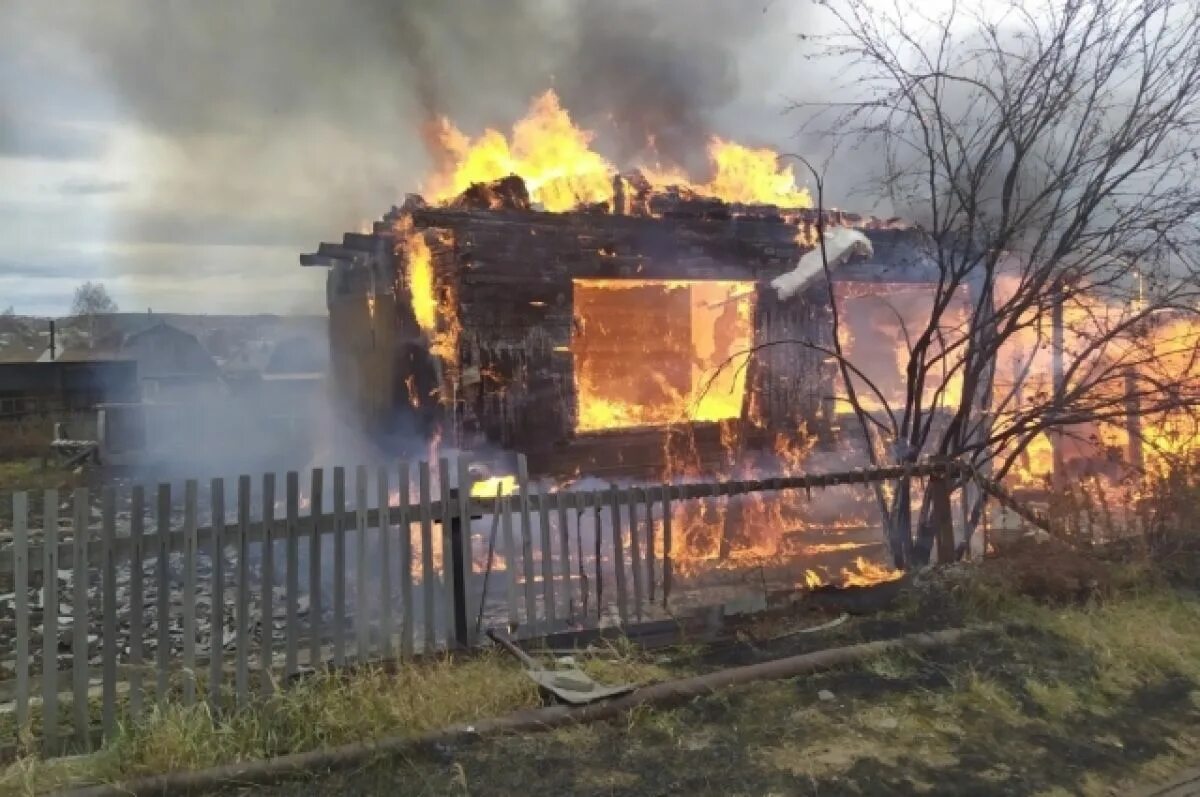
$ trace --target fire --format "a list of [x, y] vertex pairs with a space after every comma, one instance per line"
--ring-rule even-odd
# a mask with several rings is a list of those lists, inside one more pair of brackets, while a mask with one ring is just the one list
[[897, 580], [903, 576], [903, 572], [874, 563], [859, 555], [855, 561], [853, 570], [847, 568], [842, 570], [840, 575], [842, 586], [870, 586]]
[[482, 498], [494, 498], [499, 490], [500, 495], [511, 495], [517, 491], [518, 486], [516, 477], [512, 475], [504, 475], [492, 477], [473, 483], [470, 491], [471, 497]]
[[445, 119], [440, 120], [436, 137], [448, 167], [429, 179], [427, 192], [435, 201], [444, 202], [455, 197], [475, 183], [488, 182], [513, 174], [522, 177], [533, 201], [553, 212], [567, 211], [582, 203], [607, 202], [612, 198], [612, 175], [617, 169], [590, 147], [594, 134], [576, 126], [560, 103], [558, 96], [551, 89], [534, 100], [527, 115], [513, 126], [511, 141], [497, 130], [489, 129], [474, 141]]
[[808, 191], [797, 186], [791, 165], [780, 166], [777, 153], [767, 148], [751, 148], [713, 136], [709, 146], [709, 156], [715, 168], [714, 178], [701, 188], [701, 192], [732, 203], [756, 203], [771, 204], [787, 208], [808, 208], [812, 206], [812, 197]]
[[[514, 174], [522, 178], [533, 202], [552, 212], [565, 212], [585, 204], [613, 203], [617, 167], [592, 148], [595, 134], [576, 125], [554, 91], [550, 89], [533, 100], [525, 116], [515, 123], [509, 136], [490, 127], [474, 140], [445, 118], [437, 120], [432, 131], [437, 169], [427, 180], [424, 191], [434, 202], [448, 203], [475, 183], [489, 183]], [[712, 175], [706, 180], [694, 180], [677, 167], [653, 164], [638, 169], [658, 192], [671, 185], [733, 203], [773, 204], [788, 208], [811, 208], [812, 194], [797, 185], [792, 166], [779, 164], [779, 154], [769, 148], [752, 148], [713, 135], [707, 146]]]
[[746, 363], [753, 336], [753, 284], [731, 281], [576, 280], [575, 287], [576, 336], [572, 342], [579, 407], [577, 430], [586, 431], [670, 424], [682, 421], [716, 421], [741, 417]]
[[432, 334], [436, 328], [438, 303], [435, 289], [431, 250], [422, 232], [412, 229], [411, 219], [405, 215], [399, 223], [398, 232], [403, 238], [407, 259], [407, 275], [411, 306], [415, 318], [421, 330], [427, 334]]

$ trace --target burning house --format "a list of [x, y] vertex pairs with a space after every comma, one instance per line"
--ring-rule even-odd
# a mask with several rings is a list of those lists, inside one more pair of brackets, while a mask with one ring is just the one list
[[[685, 435], [704, 461], [720, 453], [722, 424], [737, 423], [751, 446], [803, 429], [820, 440], [836, 428], [835, 366], [825, 354], [832, 331], [827, 290], [822, 283], [784, 299], [771, 283], [788, 274], [817, 241], [815, 211], [723, 202], [674, 191], [637, 197], [624, 206], [557, 213], [532, 209], [519, 176], [478, 186], [448, 206], [432, 207], [416, 196], [392, 211], [369, 234], [352, 233], [301, 258], [303, 265], [327, 267], [331, 346], [337, 382], [369, 428], [384, 433], [406, 416], [470, 449], [486, 443], [527, 452], [535, 469], [662, 473], [669, 436]], [[861, 229], [873, 255], [852, 257], [839, 269], [848, 283], [888, 281], [888, 274], [918, 275], [908, 232], [895, 223], [833, 212], [826, 224]], [[616, 177], [615, 197], [634, 180]]]
[[[587, 148], [587, 140], [548, 94], [535, 104], [539, 135], [557, 139], [556, 151], [572, 167], [547, 178], [545, 162], [520, 153], [535, 148], [515, 137], [507, 175], [490, 166], [472, 172], [470, 154], [459, 158], [457, 170], [438, 179], [428, 201], [414, 194], [364, 232], [353, 232], [300, 258], [302, 266], [328, 267], [327, 297], [334, 383], [372, 435], [418, 431], [463, 448], [493, 446], [524, 451], [536, 472], [662, 475], [674, 450], [686, 449], [700, 465], [719, 459], [734, 428], [742, 446], [771, 448], [779, 435], [824, 441], [837, 429], [836, 365], [828, 355], [833, 327], [820, 262], [800, 261], [818, 248], [818, 213], [773, 152], [713, 140], [716, 177], [705, 186], [649, 169], [618, 173]], [[825, 214], [829, 255], [836, 230], [857, 230], [856, 242], [836, 264], [837, 290], [851, 296], [888, 289], [882, 283], [934, 281], [918, 254], [914, 234], [901, 223], [834, 211]], [[485, 136], [472, 151], [496, 145]], [[470, 148], [447, 131], [446, 140]]]

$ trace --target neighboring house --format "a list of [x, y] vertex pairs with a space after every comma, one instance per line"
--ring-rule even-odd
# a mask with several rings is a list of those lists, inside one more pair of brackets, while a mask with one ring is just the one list
[[216, 362], [195, 336], [160, 321], [144, 330], [126, 336], [121, 346], [121, 357], [137, 361], [143, 396], [149, 402], [183, 402], [211, 395], [220, 390], [220, 371]]
[[44, 453], [53, 436], [55, 423], [64, 423], [68, 434], [76, 438], [94, 439], [96, 435], [96, 407], [104, 402], [130, 403], [139, 401], [138, 368], [136, 363], [128, 360], [94, 359], [61, 359], [48, 362], [0, 363], [0, 456], [25, 456]]

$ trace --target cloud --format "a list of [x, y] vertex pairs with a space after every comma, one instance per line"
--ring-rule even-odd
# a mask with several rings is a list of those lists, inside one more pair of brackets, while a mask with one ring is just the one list
[[56, 187], [59, 193], [68, 196], [87, 196], [120, 193], [126, 191], [129, 187], [129, 182], [124, 180], [116, 180], [85, 178], [72, 178], [62, 182]]

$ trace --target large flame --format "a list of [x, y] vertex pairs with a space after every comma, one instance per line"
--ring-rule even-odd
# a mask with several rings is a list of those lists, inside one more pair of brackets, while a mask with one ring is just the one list
[[454, 198], [475, 183], [488, 182], [513, 174], [522, 177], [533, 201], [540, 203], [549, 211], [567, 211], [582, 203], [610, 201], [613, 191], [611, 176], [617, 169], [591, 148], [593, 134], [576, 126], [554, 92], [548, 91], [534, 100], [527, 115], [514, 125], [511, 140], [490, 128], [474, 141], [445, 119], [441, 119], [436, 138], [444, 153], [443, 161], [448, 167], [429, 179], [426, 191], [434, 201], [442, 202]]
[[[432, 202], [447, 203], [476, 183], [487, 183], [515, 174], [524, 180], [532, 201], [553, 212], [565, 212], [584, 204], [612, 202], [617, 167], [592, 147], [595, 134], [576, 125], [552, 89], [534, 99], [526, 115], [515, 123], [509, 136], [490, 127], [474, 140], [445, 118], [437, 120], [432, 132], [438, 166], [423, 188]], [[811, 193], [797, 185], [792, 166], [780, 163], [779, 154], [768, 148], [752, 148], [713, 135], [707, 148], [712, 173], [705, 179], [695, 180], [678, 168], [656, 164], [640, 166], [640, 171], [659, 191], [670, 185], [733, 203], [772, 204], [790, 208], [812, 207]]]

